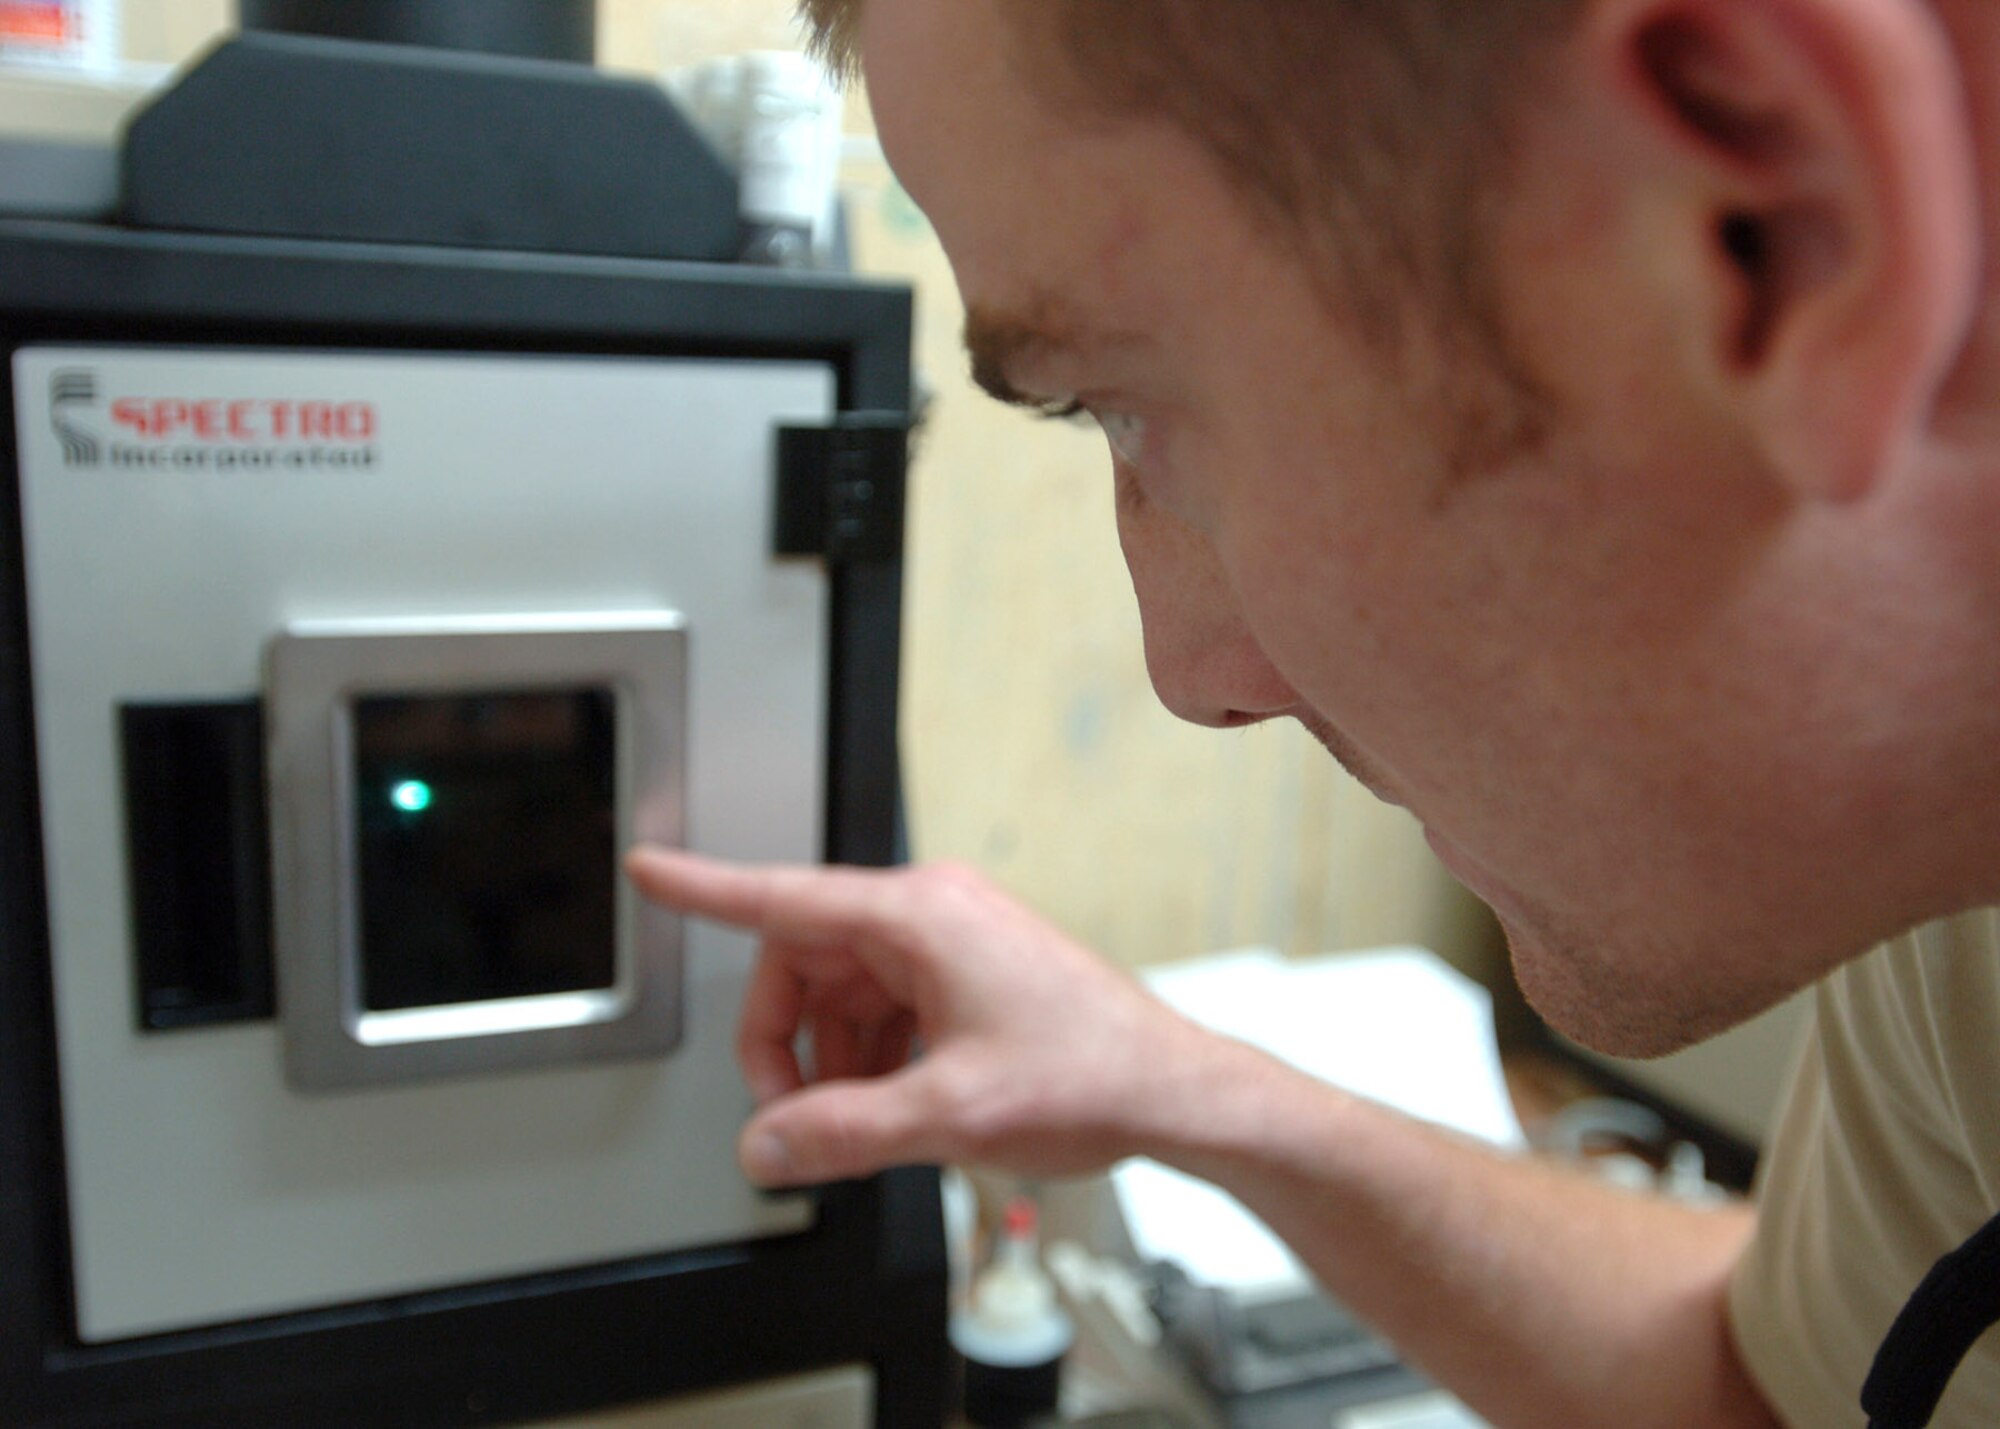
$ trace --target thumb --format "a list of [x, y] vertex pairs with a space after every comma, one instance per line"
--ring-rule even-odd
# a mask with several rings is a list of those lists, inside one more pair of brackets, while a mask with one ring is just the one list
[[749, 1120], [739, 1140], [739, 1162], [752, 1181], [765, 1186], [807, 1185], [866, 1176], [889, 1166], [939, 1160], [943, 1131], [927, 1113], [920, 1067], [911, 1067], [886, 1077], [824, 1082], [772, 1101]]

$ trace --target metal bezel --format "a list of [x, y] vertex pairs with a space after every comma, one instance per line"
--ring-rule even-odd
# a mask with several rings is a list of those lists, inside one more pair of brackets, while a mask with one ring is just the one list
[[613, 690], [616, 703], [616, 842], [683, 843], [688, 642], [682, 617], [670, 611], [299, 622], [273, 638], [267, 652], [267, 705], [276, 957], [287, 1076], [294, 1088], [313, 1091], [672, 1050], [680, 1041], [682, 942], [680, 918], [639, 899], [622, 879], [617, 885], [615, 975], [610, 988], [383, 1012], [364, 1009], [360, 983], [360, 917], [353, 809], [352, 705], [359, 696], [592, 686]]

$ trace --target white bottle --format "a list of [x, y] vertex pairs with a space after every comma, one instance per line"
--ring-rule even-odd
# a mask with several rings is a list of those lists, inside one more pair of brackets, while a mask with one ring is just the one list
[[749, 238], [744, 261], [782, 267], [812, 267], [834, 177], [824, 134], [829, 114], [837, 124], [839, 99], [820, 65], [801, 53], [761, 50], [741, 57], [737, 101], [740, 108], [740, 203]]
[[963, 1407], [966, 1420], [982, 1429], [1017, 1429], [1038, 1415], [1052, 1413], [1057, 1405], [1062, 1360], [1074, 1341], [1074, 1325], [1058, 1304], [1054, 1286], [1038, 1260], [1035, 1203], [1018, 1196], [1006, 1208], [1002, 1237], [988, 1266], [975, 1279], [967, 1302], [950, 1317], [950, 1339], [963, 1361]]

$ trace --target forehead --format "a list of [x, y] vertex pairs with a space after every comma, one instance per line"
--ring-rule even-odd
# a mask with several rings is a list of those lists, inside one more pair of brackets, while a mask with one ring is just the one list
[[969, 304], [1010, 312], [1045, 300], [1050, 292], [1084, 291], [1115, 305], [1137, 285], [1143, 264], [1192, 245], [1195, 234], [1177, 235], [1174, 223], [1234, 203], [1193, 144], [1163, 123], [1122, 121], [1081, 115], [1052, 98], [1053, 86], [1033, 82], [1028, 65], [1061, 62], [1059, 55], [1030, 55], [1021, 23], [1000, 0], [869, 0], [862, 13], [862, 53], [871, 102], [886, 155], [906, 190], [931, 219]]

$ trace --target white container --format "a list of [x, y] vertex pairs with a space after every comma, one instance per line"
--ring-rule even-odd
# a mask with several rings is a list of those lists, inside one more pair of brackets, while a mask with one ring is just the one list
[[741, 121], [740, 175], [742, 216], [752, 228], [794, 232], [815, 248], [823, 246], [836, 158], [827, 141], [828, 124], [839, 124], [840, 97], [819, 64], [801, 52], [763, 51], [741, 57], [738, 98]]
[[120, 57], [119, 0], [0, 0], [0, 63], [106, 74], [117, 69]]

